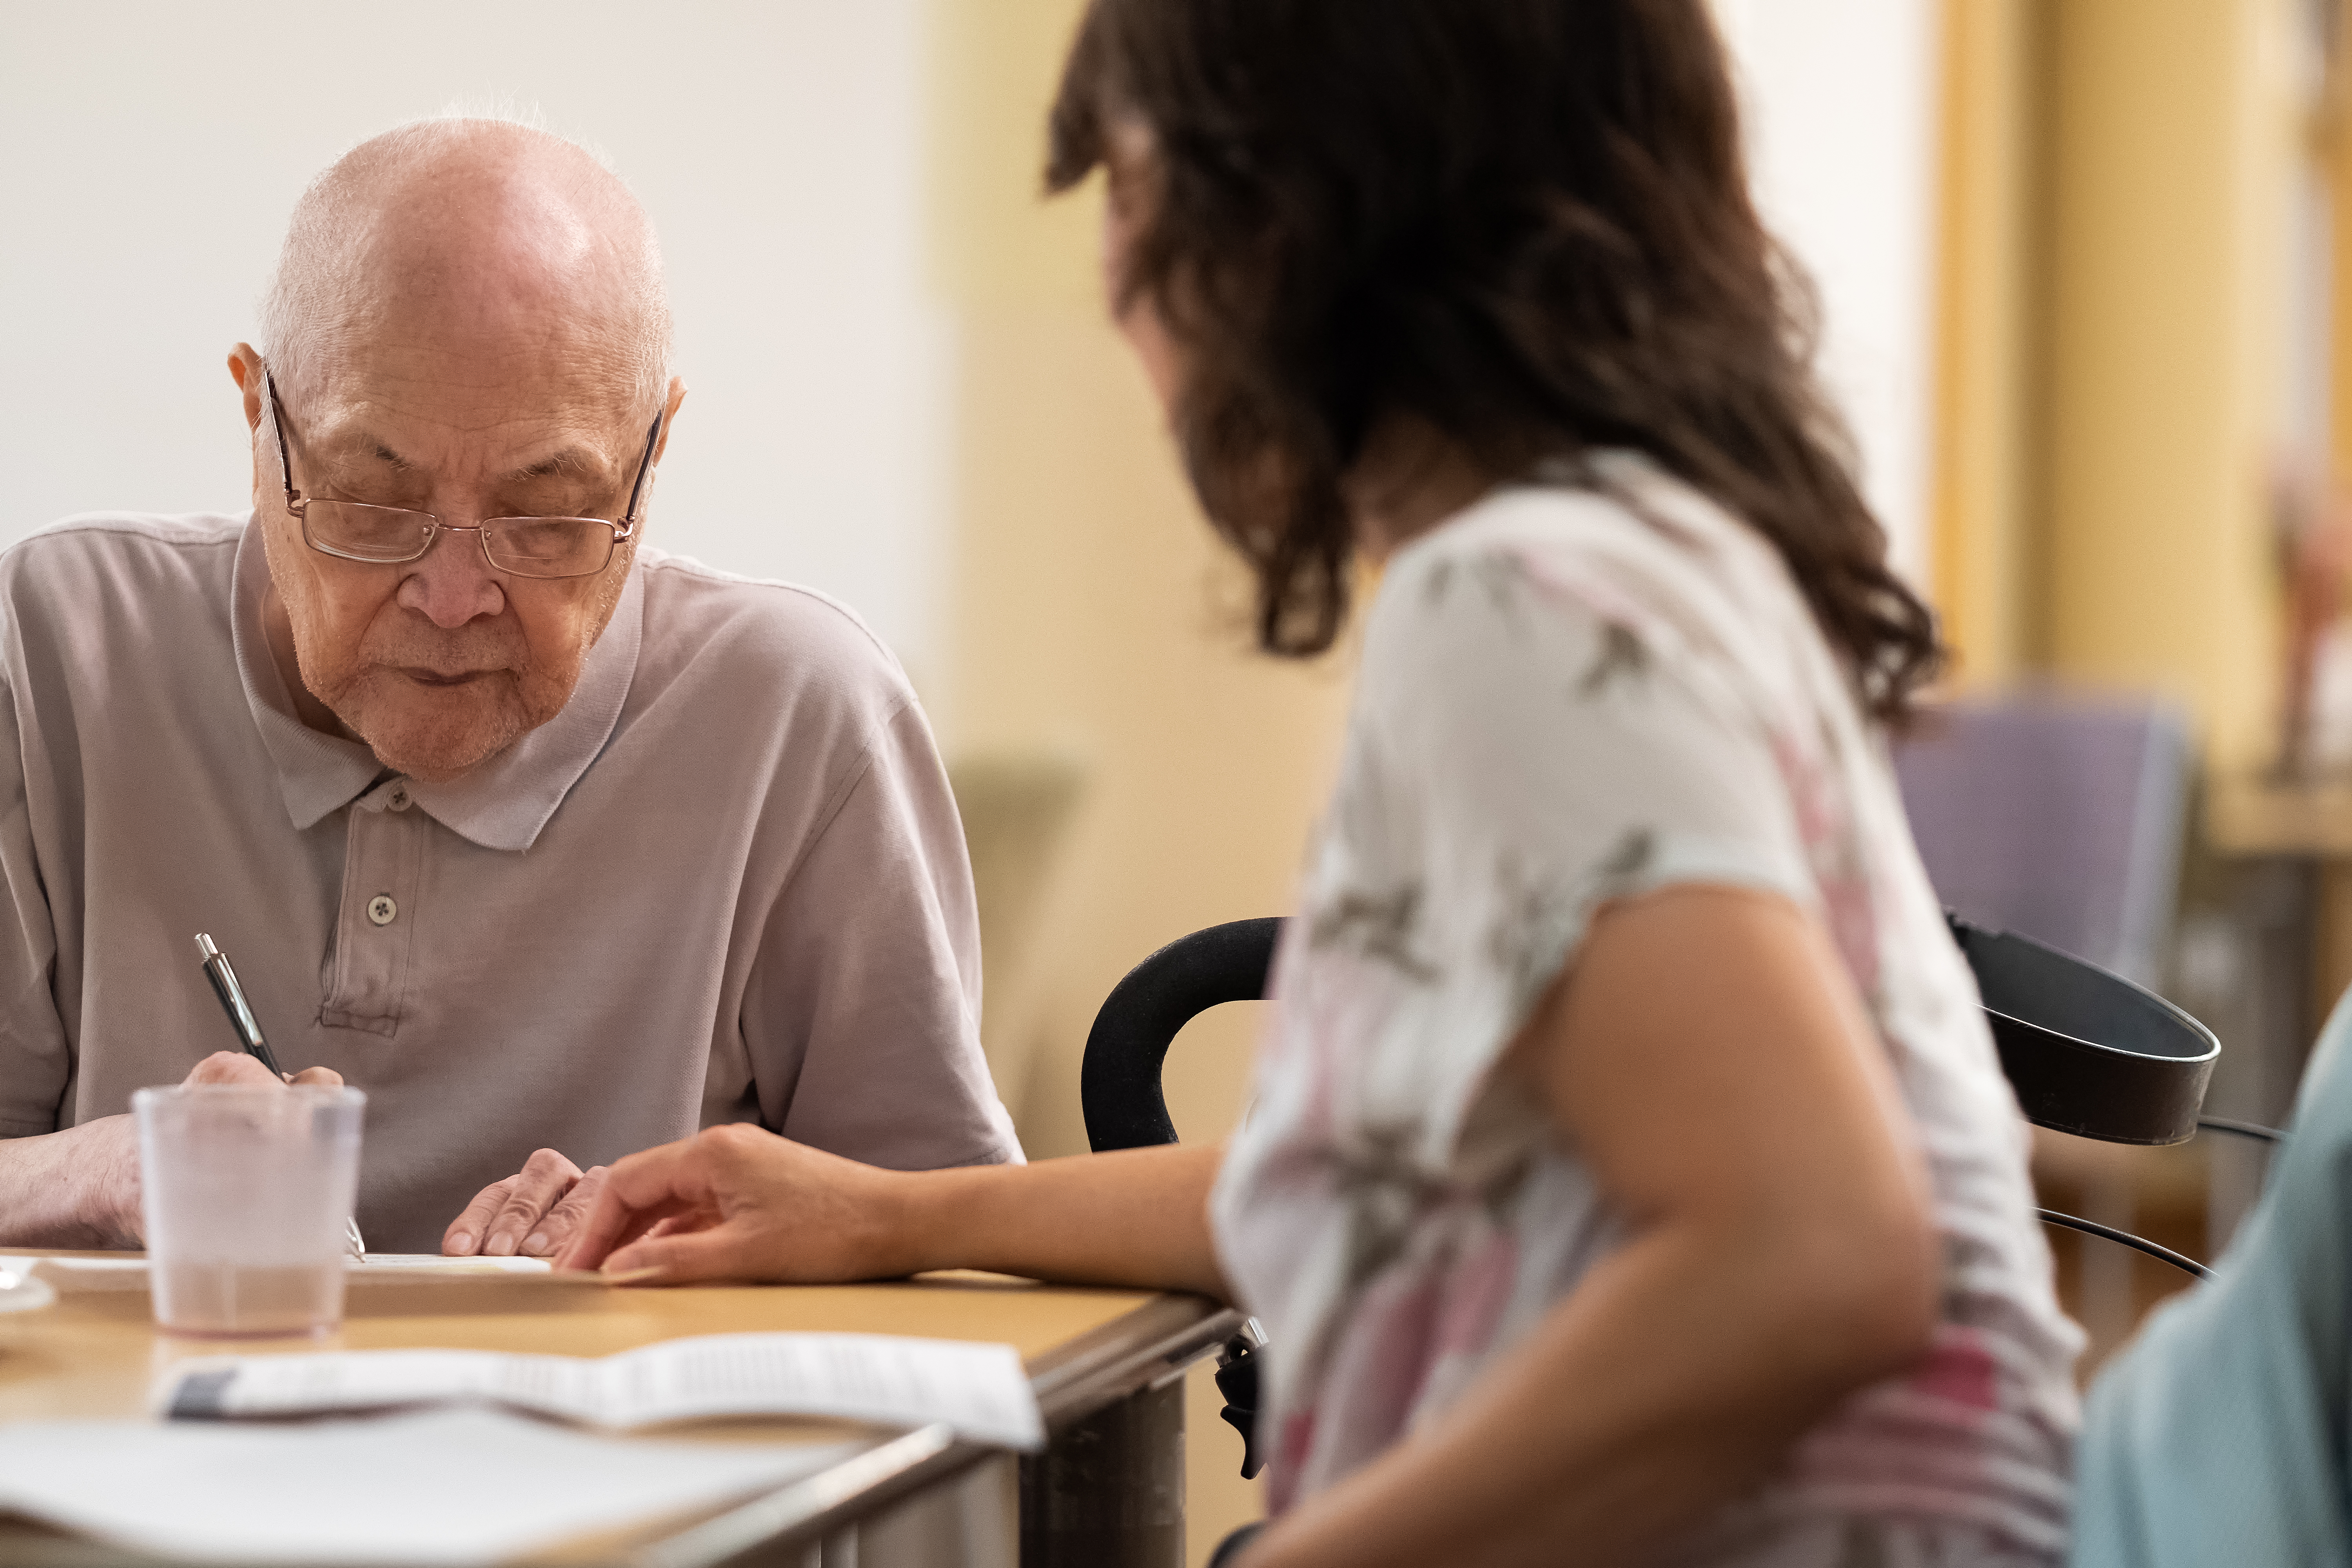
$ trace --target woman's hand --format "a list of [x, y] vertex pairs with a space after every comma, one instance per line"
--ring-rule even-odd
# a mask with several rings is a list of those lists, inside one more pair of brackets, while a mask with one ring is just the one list
[[1205, 1202], [1223, 1152], [1218, 1145], [1172, 1145], [1043, 1162], [900, 1173], [866, 1165], [736, 1123], [614, 1163], [593, 1212], [557, 1267], [598, 1269], [637, 1284], [724, 1279], [808, 1283], [893, 1278], [934, 1268], [966, 1268], [1071, 1282], [1226, 1294], [1209, 1235]]
[[596, 1268], [655, 1284], [724, 1279], [787, 1282], [814, 1282], [898, 1277], [924, 1267], [910, 1224], [909, 1175], [861, 1164], [740, 1123], [712, 1127], [689, 1139], [629, 1157], [612, 1166], [588, 1220], [557, 1264], [566, 1269]]

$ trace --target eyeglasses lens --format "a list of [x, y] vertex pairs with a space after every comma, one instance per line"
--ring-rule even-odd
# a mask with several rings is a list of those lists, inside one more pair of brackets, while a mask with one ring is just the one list
[[614, 529], [603, 521], [571, 518], [527, 518], [501, 520], [486, 525], [484, 539], [491, 563], [500, 569], [521, 575], [553, 577], [589, 574], [602, 570], [609, 561], [614, 545]]
[[[578, 518], [509, 518], [490, 521], [482, 526], [482, 543], [490, 563], [500, 571], [529, 577], [562, 577], [593, 574], [608, 565], [616, 542], [614, 527], [603, 520]], [[304, 525], [313, 545], [351, 559], [396, 564], [419, 558], [432, 543], [436, 523], [428, 514], [350, 502], [311, 500], [305, 506]]]
[[363, 560], [393, 563], [414, 559], [425, 549], [435, 528], [431, 517], [413, 511], [313, 499], [305, 506], [303, 522], [314, 543], [341, 554]]

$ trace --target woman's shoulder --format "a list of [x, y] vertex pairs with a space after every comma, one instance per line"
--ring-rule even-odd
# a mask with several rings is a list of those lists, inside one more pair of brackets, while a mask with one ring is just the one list
[[1701, 493], [1636, 453], [1606, 452], [1496, 489], [1397, 552], [1386, 566], [1366, 629], [1368, 665], [1399, 655], [1418, 658], [1452, 645], [1549, 637], [1641, 647], [1673, 663], [1729, 663], [1751, 668], [1785, 658], [1790, 636], [1807, 637], [1811, 621], [1776, 551], [1755, 531]]

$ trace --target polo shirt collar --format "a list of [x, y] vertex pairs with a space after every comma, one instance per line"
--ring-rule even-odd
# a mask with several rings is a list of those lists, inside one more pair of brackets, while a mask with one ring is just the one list
[[[436, 784], [411, 780], [408, 793], [419, 807], [469, 841], [488, 849], [527, 850], [613, 733], [632, 682], [642, 642], [642, 576], [634, 560], [614, 615], [591, 649], [571, 699], [555, 716], [456, 780]], [[261, 610], [268, 583], [265, 545], [250, 516], [236, 550], [232, 615], [233, 640], [240, 679], [257, 729], [278, 773], [281, 795], [293, 827], [303, 832], [366, 793], [387, 774], [384, 765], [364, 743], [313, 731], [301, 722], [265, 639]]]

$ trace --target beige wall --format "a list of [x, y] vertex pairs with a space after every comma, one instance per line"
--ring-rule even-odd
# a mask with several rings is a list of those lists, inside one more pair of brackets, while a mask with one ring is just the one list
[[1948, 0], [1948, 137], [1936, 597], [1964, 658], [1963, 679], [2043, 672], [2083, 684], [2160, 691], [2189, 708], [2215, 762], [2237, 767], [2266, 760], [2275, 738], [2275, 595], [2265, 478], [2285, 421], [2288, 200], [2301, 153], [2289, 0]]
[[[1044, 205], [1037, 195], [1045, 113], [1077, 6], [1074, 0], [934, 0], [934, 272], [951, 320], [955, 359], [948, 654], [931, 684], [951, 752], [966, 759], [1061, 760], [1081, 771], [1085, 787], [1024, 930], [990, 932], [988, 1037], [1001, 1087], [1033, 1158], [1085, 1150], [1076, 1096], [1078, 1063], [1094, 1009], [1128, 967], [1167, 939], [1222, 920], [1286, 911], [1307, 832], [1328, 783], [1347, 698], [1342, 670], [1277, 664], [1248, 652], [1239, 614], [1246, 595], [1198, 517], [1146, 386], [1104, 315], [1095, 275], [1097, 193]], [[1186, 1140], [1222, 1137], [1241, 1108], [1255, 1007], [1213, 1013], [1178, 1042], [1166, 1076], [1172, 1112]], [[1240, 1452], [1199, 1372], [1191, 1392], [1192, 1561], [1257, 1505], [1234, 1474]]]
[[2032, 640], [2036, 618], [2028, 604], [2035, 485], [2033, 426], [2039, 377], [2034, 374], [2036, 179], [2034, 157], [2044, 23], [2036, 16], [2042, 0], [1948, 0], [1943, 14], [1937, 298], [1937, 421], [1932, 515], [1934, 541], [1929, 584], [1952, 653], [1954, 680], [1972, 688], [1998, 687], [2016, 679], [2039, 654]]
[[2264, 516], [2265, 475], [2281, 416], [2284, 234], [2296, 129], [2284, 67], [2286, 7], [2273, 0], [2071, 0], [2059, 9], [2053, 150], [2049, 658], [2055, 671], [2087, 681], [2155, 686], [2189, 704], [2217, 760], [2252, 763], [2273, 743], [2271, 535]]
[[[1326, 786], [1345, 703], [1345, 676], [1332, 664], [1305, 668], [1260, 658], [1245, 646], [1245, 587], [1201, 522], [1147, 387], [1104, 315], [1095, 274], [1094, 191], [1047, 205], [1037, 195], [1045, 113], [1076, 6], [1073, 0], [939, 0], [935, 267], [953, 319], [956, 424], [948, 661], [937, 682], [950, 747], [962, 756], [1052, 753], [1081, 767], [1086, 788], [1020, 973], [990, 976], [1019, 1001], [992, 1017], [1004, 1089], [1034, 1152], [1049, 1156], [1084, 1149], [1076, 1100], [1076, 1061], [1096, 1005], [1126, 969], [1161, 942], [1209, 922], [1286, 910], [1307, 826]], [[1244, 1064], [1234, 1053], [1213, 1051], [1172, 1057], [1170, 1084], [1202, 1137], [1220, 1134], [1238, 1106]]]

